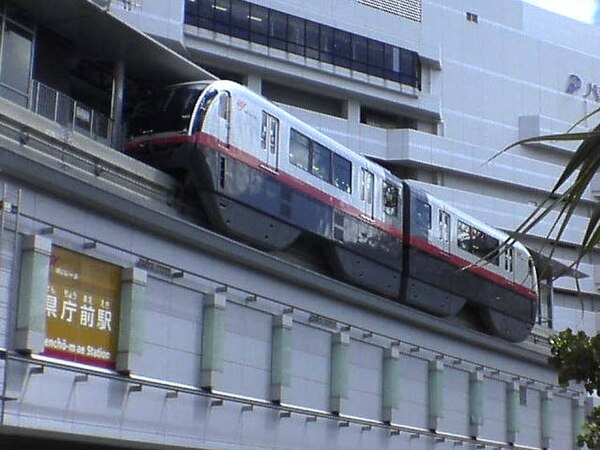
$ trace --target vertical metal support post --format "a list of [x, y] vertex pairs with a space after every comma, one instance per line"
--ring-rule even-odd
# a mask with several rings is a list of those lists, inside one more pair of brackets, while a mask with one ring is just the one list
[[507, 442], [515, 445], [519, 431], [519, 416], [518, 412], [520, 402], [519, 397], [520, 385], [516, 382], [510, 382], [506, 384], [506, 418]]
[[121, 150], [122, 138], [122, 129], [125, 93], [125, 63], [123, 59], [120, 59], [115, 62], [112, 89], [111, 110], [112, 128], [112, 147], [118, 150]]
[[15, 338], [15, 348], [20, 351], [32, 353], [41, 353], [44, 349], [44, 342], [46, 335], [46, 302], [48, 291], [51, 249], [53, 244], [50, 239], [37, 235], [30, 235], [23, 238], [17, 317], [17, 328]]
[[572, 446], [573, 450], [577, 450], [581, 448], [577, 442], [577, 437], [584, 432], [582, 428], [585, 422], [584, 398], [580, 397], [572, 398]]
[[348, 395], [349, 360], [348, 355], [350, 342], [350, 338], [348, 332], [339, 332], [332, 335], [331, 356], [330, 402], [330, 409], [332, 413], [338, 414], [344, 410]]
[[221, 293], [214, 293], [205, 295], [203, 314], [202, 347], [201, 364], [201, 387], [207, 389], [214, 389], [218, 387], [218, 376], [223, 370], [223, 364], [225, 329], [226, 299], [225, 295]]
[[136, 360], [143, 354], [144, 320], [146, 305], [146, 296], [147, 272], [135, 267], [123, 269], [122, 274], [120, 312], [118, 349], [116, 365], [116, 370], [125, 373], [135, 372]]
[[443, 361], [437, 359], [429, 362], [428, 399], [428, 428], [433, 431], [437, 430], [443, 417], [444, 400], [443, 391], [443, 376], [444, 366]]
[[473, 438], [477, 438], [480, 433], [481, 427], [483, 424], [483, 404], [484, 400], [483, 389], [483, 383], [484, 379], [483, 372], [479, 371], [470, 373], [469, 394], [469, 416], [470, 436]]
[[541, 397], [541, 429], [542, 449], [550, 449], [553, 437], [553, 412], [552, 408], [553, 398], [553, 393], [550, 391], [543, 391]]
[[291, 347], [292, 317], [288, 314], [273, 316], [272, 339], [271, 366], [271, 382], [270, 389], [271, 401], [278, 403], [282, 403], [286, 396], [286, 388], [290, 387], [291, 373], [291, 361], [292, 351]]
[[398, 412], [400, 397], [400, 355], [399, 350], [395, 347], [384, 348], [382, 375], [382, 421], [389, 424], [394, 423]]

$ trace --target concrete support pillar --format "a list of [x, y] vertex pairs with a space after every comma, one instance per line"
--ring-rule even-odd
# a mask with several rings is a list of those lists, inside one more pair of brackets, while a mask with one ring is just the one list
[[382, 420], [389, 424], [394, 423], [398, 412], [400, 397], [400, 356], [399, 351], [396, 347], [385, 348], [383, 357], [382, 392]]
[[291, 341], [292, 325], [293, 321], [290, 315], [284, 314], [273, 317], [272, 340], [271, 365], [271, 371], [270, 400], [277, 403], [282, 403], [286, 396], [286, 389], [290, 386], [291, 378], [291, 364], [292, 354]]
[[474, 438], [479, 436], [481, 427], [483, 424], [483, 406], [484, 402], [483, 383], [484, 379], [483, 372], [477, 371], [470, 373], [469, 396], [469, 418], [470, 436]]
[[248, 88], [249, 89], [260, 96], [262, 93], [262, 79], [260, 75], [253, 73], [249, 73], [247, 76], [246, 80], [246, 84]]
[[334, 413], [338, 414], [343, 411], [348, 397], [349, 358], [348, 357], [350, 341], [349, 333], [343, 332], [339, 332], [332, 335], [331, 356], [330, 402], [330, 410]]
[[113, 73], [113, 79], [111, 105], [112, 133], [112, 145], [116, 150], [121, 150], [123, 135], [123, 117], [125, 98], [125, 63], [123, 59], [120, 59], [115, 62]]
[[52, 243], [50, 239], [37, 235], [31, 235], [23, 237], [20, 277], [15, 345], [16, 350], [32, 353], [40, 353], [44, 350], [46, 333], [46, 302], [48, 293], [50, 262]]
[[351, 148], [359, 148], [360, 124], [360, 112], [361, 106], [359, 101], [352, 99], [346, 101], [347, 130], [348, 142], [342, 143], [346, 145]]
[[122, 273], [118, 348], [116, 366], [116, 370], [125, 373], [130, 373], [135, 371], [136, 361], [142, 355], [145, 321], [147, 272], [138, 268], [133, 267], [124, 269]]
[[506, 384], [506, 420], [507, 442], [512, 444], [516, 443], [517, 438], [519, 431], [519, 416], [518, 412], [520, 401], [519, 395], [520, 387], [517, 382], [510, 382]]
[[202, 346], [201, 365], [201, 387], [207, 389], [213, 389], [218, 388], [218, 379], [219, 375], [223, 370], [223, 365], [225, 330], [226, 299], [225, 295], [218, 293], [214, 293], [205, 295], [203, 314]]
[[544, 391], [541, 395], [541, 427], [542, 449], [550, 449], [553, 437], [553, 393], [550, 391]]
[[581, 448], [577, 443], [577, 437], [583, 432], [582, 428], [585, 422], [584, 398], [580, 397], [572, 398], [572, 446], [573, 450], [576, 450]]
[[444, 400], [443, 385], [444, 363], [440, 360], [434, 360], [429, 363], [428, 396], [428, 428], [431, 430], [437, 430], [443, 417]]

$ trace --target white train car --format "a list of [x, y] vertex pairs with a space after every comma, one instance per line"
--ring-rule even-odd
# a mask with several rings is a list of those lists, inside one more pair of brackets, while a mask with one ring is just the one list
[[244, 87], [230, 81], [218, 81], [210, 83], [191, 83], [169, 87], [139, 106], [132, 122], [127, 153], [179, 177], [185, 185], [192, 187], [211, 225], [218, 230], [264, 249], [285, 249], [303, 234], [321, 241], [329, 263], [337, 277], [387, 297], [441, 315], [455, 315], [467, 302], [480, 311], [487, 331], [510, 341], [519, 341], [526, 338], [534, 324], [537, 309], [538, 291], [535, 269], [526, 248], [518, 243], [502, 247], [507, 235], [468, 216], [436, 199], [407, 181], [402, 181], [380, 166], [346, 148]]

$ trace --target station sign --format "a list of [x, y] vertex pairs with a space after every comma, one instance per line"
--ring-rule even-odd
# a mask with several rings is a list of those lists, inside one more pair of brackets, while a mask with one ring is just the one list
[[121, 267], [53, 245], [50, 263], [49, 284], [46, 302], [46, 333], [44, 354], [50, 356], [75, 362], [107, 368], [115, 368], [119, 329], [118, 326], [121, 284]]

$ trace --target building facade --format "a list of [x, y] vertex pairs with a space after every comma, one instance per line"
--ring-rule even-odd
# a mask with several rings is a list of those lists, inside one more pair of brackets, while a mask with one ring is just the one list
[[[522, 145], [494, 158], [503, 148], [519, 139], [564, 131], [598, 106], [600, 91], [594, 77], [599, 67], [598, 29], [548, 13], [518, 1], [338, 0], [292, 2], [251, 0], [62, 0], [62, 9], [42, 0], [1, 1], [0, 104], [0, 274], [0, 444], [13, 448], [274, 449], [398, 448], [427, 449], [473, 448], [572, 449], [588, 404], [579, 386], [560, 387], [548, 362], [547, 335], [568, 326], [595, 334], [600, 326], [597, 302], [597, 254], [592, 254], [574, 270], [567, 271], [599, 190], [592, 184], [552, 258], [546, 241], [550, 220], [524, 237], [543, 275], [538, 324], [529, 340], [514, 345], [482, 333], [476, 319], [467, 313], [453, 319], [437, 318], [334, 280], [303, 256], [265, 253], [199, 226], [192, 204], [182, 202], [180, 181], [122, 154], [132, 109], [146, 94], [164, 85], [201, 79], [229, 78], [246, 85], [344, 145], [378, 162], [400, 177], [415, 180], [427, 191], [500, 229], [511, 231], [544, 199], [575, 147], [561, 142]], [[576, 129], [591, 129], [597, 122], [587, 118]]]

